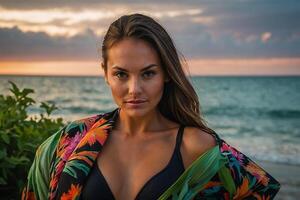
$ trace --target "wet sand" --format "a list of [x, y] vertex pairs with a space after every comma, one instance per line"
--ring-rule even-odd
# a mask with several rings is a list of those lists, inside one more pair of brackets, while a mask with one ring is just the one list
[[300, 199], [300, 167], [299, 165], [295, 165], [281, 164], [269, 162], [261, 161], [256, 161], [260, 166], [268, 172], [277, 180], [281, 183], [281, 188], [275, 198], [277, 200], [296, 200]]

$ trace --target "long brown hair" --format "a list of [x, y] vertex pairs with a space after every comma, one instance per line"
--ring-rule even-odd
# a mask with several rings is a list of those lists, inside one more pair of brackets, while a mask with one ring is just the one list
[[165, 83], [164, 91], [161, 99], [158, 105], [159, 111], [167, 118], [180, 124], [197, 127], [209, 133], [213, 132], [205, 123], [201, 115], [198, 97], [194, 89], [184, 73], [177, 51], [171, 38], [164, 28], [160, 24], [150, 17], [140, 14], [133, 14], [131, 15], [126, 15], [122, 16], [110, 25], [104, 37], [102, 48], [103, 69], [105, 73], [107, 72], [108, 50], [115, 44], [125, 38], [132, 38], [144, 40], [150, 44], [157, 52], [160, 58], [165, 75], [169, 78], [169, 81]]

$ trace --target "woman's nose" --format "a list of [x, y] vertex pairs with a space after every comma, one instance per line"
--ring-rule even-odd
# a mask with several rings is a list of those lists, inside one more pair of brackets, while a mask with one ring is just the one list
[[137, 94], [141, 93], [141, 84], [138, 78], [133, 78], [129, 81], [128, 85], [129, 84], [128, 88], [129, 92], [129, 94]]

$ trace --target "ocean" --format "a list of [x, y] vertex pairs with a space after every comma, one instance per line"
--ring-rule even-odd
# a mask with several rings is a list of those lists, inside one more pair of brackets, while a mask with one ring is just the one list
[[[201, 106], [201, 110], [208, 125], [218, 133], [223, 139], [255, 161], [269, 161], [273, 162], [300, 165], [300, 77], [295, 76], [285, 77], [268, 77], [192, 77], [190, 79], [198, 94]], [[46, 101], [54, 102], [60, 108], [52, 114], [53, 117], [62, 117], [66, 122], [101, 113], [113, 110], [116, 106], [113, 101], [110, 91], [102, 77], [42, 77], [34, 76], [0, 76], [0, 94], [10, 94], [8, 80], [15, 82], [21, 88], [31, 88], [35, 90], [35, 93], [31, 95], [37, 102]], [[34, 115], [40, 112], [38, 105], [29, 109], [30, 114]]]

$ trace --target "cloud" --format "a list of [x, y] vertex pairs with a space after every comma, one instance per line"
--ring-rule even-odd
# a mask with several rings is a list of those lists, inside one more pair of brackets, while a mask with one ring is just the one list
[[280, 41], [285, 39], [294, 33], [300, 33], [300, 20], [296, 20], [300, 18], [300, 2], [289, 0], [283, 3], [279, 1], [241, 1], [234, 3], [219, 4], [215, 4], [211, 3], [206, 5], [204, 10], [203, 15], [209, 15], [215, 17], [215, 22], [209, 27], [211, 31], [216, 33], [221, 32], [236, 33], [238, 32], [245, 39], [251, 35], [259, 35], [264, 32], [272, 32], [273, 36], [278, 38]]
[[100, 45], [99, 46], [100, 39], [96, 36], [92, 30], [87, 30], [82, 33], [69, 38], [58, 36], [52, 37], [42, 32], [22, 32], [19, 28], [16, 27], [12, 28], [4, 28], [0, 29], [0, 61], [9, 60], [25, 60], [29, 61], [36, 60], [94, 60], [99, 58], [99, 55], [97, 55]]
[[178, 5], [180, 6], [191, 5], [199, 4], [199, 2], [205, 2], [207, 1], [191, 0], [185, 0], [184, 2], [180, 0], [164, 0], [163, 2], [160, 0], [115, 0], [111, 1], [103, 0], [72, 0], [70, 3], [70, 0], [25, 0], [27, 1], [21, 0], [0, 0], [0, 5], [5, 8], [12, 9], [22, 9], [26, 10], [37, 9], [59, 8], [63, 7], [75, 9], [92, 8], [110, 7], [111, 5], [118, 6], [122, 6], [126, 5], [135, 7], [137, 4], [139, 7], [144, 6], [150, 7], [152, 6], [157, 8], [158, 6], [163, 4], [168, 5], [171, 7]]
[[41, 10], [35, 9], [31, 10], [13, 9], [6, 9], [0, 7], [0, 11], [2, 14], [0, 21], [0, 27], [13, 28], [11, 27], [18, 26], [22, 31], [45, 32], [51, 35], [59, 35], [72, 36], [79, 32], [88, 28], [93, 30], [99, 34], [103, 31], [97, 26], [99, 23], [107, 27], [109, 22], [111, 22], [121, 15], [139, 12], [153, 17], [158, 19], [173, 18], [177, 18], [189, 16], [197, 16], [195, 20], [199, 19], [199, 15], [203, 11], [199, 8], [183, 7], [179, 8], [172, 6], [162, 5], [161, 7], [162, 11], [158, 11], [157, 9], [150, 6], [145, 10], [143, 6], [135, 5], [134, 7], [126, 5], [114, 7], [116, 6], [110, 4], [110, 8], [106, 7], [83, 9], [85, 8], [77, 9], [72, 9], [64, 7], [58, 8], [49, 8]]
[[24, 10], [26, 11], [18, 10], [9, 10], [1, 9], [0, 11], [2, 11], [1, 20], [6, 21], [14, 20], [15, 21], [25, 22], [39, 24], [47, 23], [51, 22], [55, 20], [64, 20], [66, 21], [66, 25], [70, 25], [83, 21], [94, 21], [101, 20], [114, 17], [114, 16], [119, 13], [109, 11], [107, 10], [81, 10], [81, 12], [71, 11], [72, 10], [63, 9], [55, 8], [57, 9], [37, 10]]
[[93, 59], [98, 58], [97, 50], [102, 38], [110, 23], [121, 15], [136, 12], [140, 12], [152, 16], [164, 26], [173, 38], [179, 51], [189, 58], [253, 58], [276, 57], [300, 57], [300, 19], [300, 1], [288, 0], [284, 2], [268, 0], [263, 1], [257, 0], [230, 0], [225, 3], [221, 1], [200, 1], [196, 0], [180, 1], [136, 1], [132, 0], [122, 1], [101, 1], [95, 0], [81, 1], [75, 0], [71, 2], [67, 0], [44, 0], [41, 4], [40, 0], [30, 0], [26, 1], [18, 0], [0, 0], [0, 46], [0, 59], [69, 59]]

